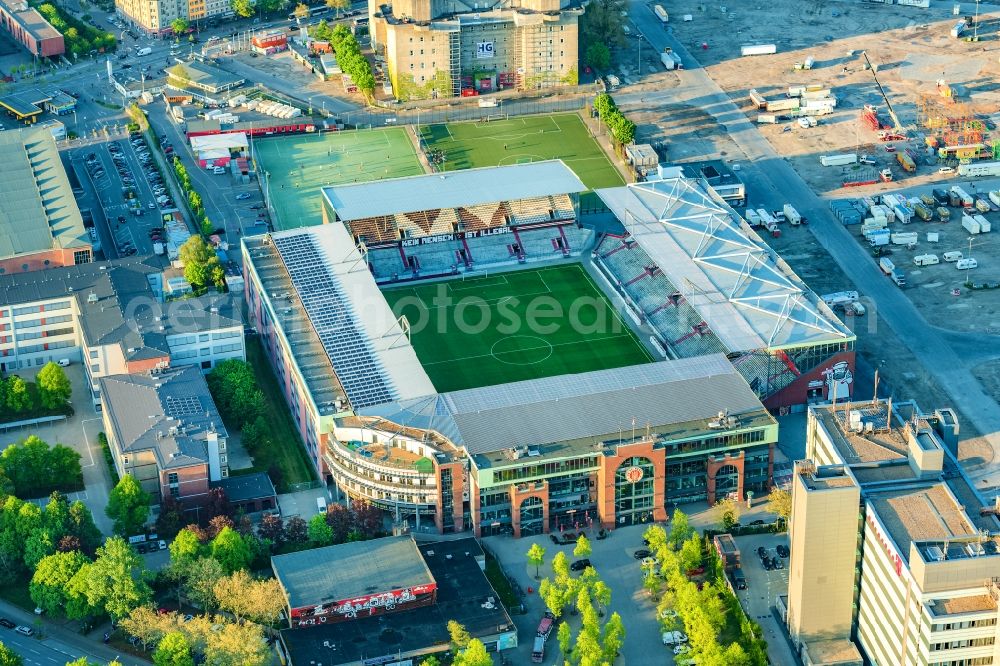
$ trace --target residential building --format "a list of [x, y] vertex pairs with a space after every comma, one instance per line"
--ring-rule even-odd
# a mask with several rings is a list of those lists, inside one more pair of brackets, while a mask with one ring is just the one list
[[791, 549], [786, 619], [792, 639], [807, 664], [847, 663], [851, 640], [856, 644], [850, 663], [927, 666], [995, 664], [1000, 656], [997, 645], [1000, 554], [998, 507], [980, 496], [945, 442], [957, 434], [957, 423], [950, 409], [925, 415], [915, 403], [878, 399], [869, 402], [810, 406], [807, 427], [807, 459], [797, 462], [792, 482]]
[[447, 624], [452, 619], [463, 625], [473, 638], [480, 639], [491, 653], [517, 647], [517, 630], [485, 574], [485, 554], [475, 539], [467, 538], [417, 545], [411, 536], [393, 536], [368, 541], [348, 543], [272, 557], [272, 567], [285, 595], [290, 628], [282, 630], [278, 648], [283, 659], [296, 666], [321, 663], [337, 666], [361, 664], [418, 663], [421, 656], [448, 651], [450, 642]]
[[136, 29], [148, 35], [159, 36], [167, 36], [173, 33], [171, 25], [175, 19], [180, 18], [193, 22], [215, 18], [225, 18], [235, 16], [230, 3], [226, 0], [116, 0], [115, 5], [118, 16]]
[[154, 503], [162, 503], [166, 497], [175, 500], [186, 510], [209, 503], [210, 484], [229, 477], [227, 432], [210, 393], [204, 376], [195, 366], [186, 367], [157, 369], [141, 373], [100, 377], [99, 382], [104, 407], [102, 415], [104, 429], [118, 475], [132, 475], [152, 497]]
[[25, 48], [35, 57], [58, 57], [65, 53], [64, 37], [35, 9], [24, 0], [0, 0], [0, 26], [10, 34], [12, 38]]
[[474, 6], [442, 0], [404, 0], [389, 4], [379, 0], [369, 0], [370, 28], [374, 48], [386, 57], [389, 78], [397, 98], [406, 99], [455, 96], [510, 88], [535, 89], [561, 85], [576, 85], [578, 79], [579, 23], [585, 3], [574, 0], [517, 0], [513, 3], [485, 2]]
[[65, 358], [83, 362], [95, 405], [100, 406], [98, 379], [102, 376], [144, 372], [169, 366], [194, 365], [207, 372], [219, 361], [230, 358], [245, 359], [242, 321], [238, 303], [229, 295], [212, 294], [198, 299], [163, 301], [161, 260], [152, 257], [86, 264], [24, 273], [0, 275], [0, 371], [11, 372]]
[[93, 259], [92, 245], [61, 160], [56, 142], [50, 129], [36, 127], [4, 131], [0, 135], [0, 164], [4, 165], [3, 186], [0, 190], [0, 276], [52, 268], [90, 263]]

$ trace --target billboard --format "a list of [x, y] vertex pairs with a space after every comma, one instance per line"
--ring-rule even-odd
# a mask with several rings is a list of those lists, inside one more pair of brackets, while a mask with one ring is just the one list
[[291, 610], [291, 627], [302, 627], [337, 622], [423, 606], [433, 603], [437, 584], [431, 583], [386, 592], [346, 599], [325, 604], [295, 608]]
[[476, 57], [477, 59], [491, 58], [495, 55], [494, 46], [494, 42], [480, 42], [477, 44]]

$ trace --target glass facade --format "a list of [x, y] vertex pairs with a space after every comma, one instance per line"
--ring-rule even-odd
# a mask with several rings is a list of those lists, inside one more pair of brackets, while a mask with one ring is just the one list
[[655, 501], [654, 490], [654, 465], [650, 459], [642, 457], [632, 457], [624, 460], [615, 472], [615, 513], [618, 526], [646, 523], [652, 520]]

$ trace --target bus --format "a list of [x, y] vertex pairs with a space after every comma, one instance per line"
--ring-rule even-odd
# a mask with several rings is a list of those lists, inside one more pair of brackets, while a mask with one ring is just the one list
[[544, 655], [545, 639], [541, 636], [535, 635], [531, 657], [532, 663], [542, 663], [544, 659]]

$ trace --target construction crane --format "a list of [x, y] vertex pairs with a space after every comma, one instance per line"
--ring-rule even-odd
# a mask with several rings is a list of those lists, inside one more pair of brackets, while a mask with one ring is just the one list
[[906, 140], [906, 131], [900, 122], [888, 99], [885, 91], [882, 85], [879, 81], [874, 67], [868, 57], [866, 51], [860, 51], [869, 70], [887, 107], [888, 113], [894, 125], [894, 129], [880, 136], [882, 141]]

